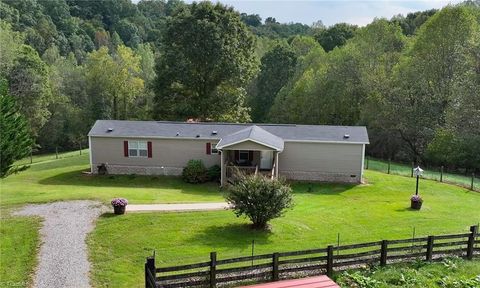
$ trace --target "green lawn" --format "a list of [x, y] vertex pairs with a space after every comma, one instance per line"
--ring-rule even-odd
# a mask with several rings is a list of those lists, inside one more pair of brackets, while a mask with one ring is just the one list
[[130, 203], [156, 203], [203, 202], [222, 201], [223, 197], [216, 184], [210, 183], [199, 185], [192, 185], [186, 184], [180, 179], [175, 177], [131, 176], [127, 175], [121, 176], [90, 176], [81, 173], [89, 169], [89, 153], [85, 153], [81, 156], [73, 156], [57, 160], [44, 161], [34, 164], [27, 170], [0, 180], [1, 189], [0, 196], [2, 206], [7, 206], [28, 203], [48, 202], [60, 200], [85, 199], [96, 199], [108, 204], [113, 197], [123, 197], [128, 199]]
[[480, 287], [480, 260], [471, 261], [467, 261], [457, 258], [448, 258], [439, 263], [434, 263], [418, 262], [414, 263], [390, 265], [382, 268], [377, 267], [338, 274], [335, 280], [343, 287], [347, 288], [352, 287], [387, 288], [394, 287], [407, 287], [430, 288], [438, 287], [449, 288], [461, 288]]
[[[471, 183], [472, 179], [471, 175], [464, 175], [449, 173], [443, 173], [442, 181], [448, 183], [452, 183], [469, 188], [471, 187]], [[365, 163], [366, 168], [368, 164], [368, 169], [382, 172], [387, 173], [388, 169], [388, 161], [381, 160], [368, 157], [368, 163], [369, 164]], [[412, 167], [408, 165], [392, 162], [391, 161], [390, 169], [390, 173], [393, 174], [407, 176], [411, 176]], [[436, 168], [424, 168], [423, 176], [422, 177], [426, 179], [430, 179], [440, 181], [441, 176], [440, 169]], [[474, 189], [480, 192], [480, 175], [476, 175], [474, 179]]]
[[9, 286], [16, 287], [28, 287], [31, 280], [31, 276], [35, 268], [37, 261], [37, 250], [39, 243], [38, 230], [40, 226], [40, 219], [32, 217], [9, 217], [7, 211], [3, 211], [0, 220], [0, 287], [5, 287]]
[[414, 226], [418, 236], [435, 234], [468, 232], [468, 227], [480, 221], [480, 193], [469, 191], [459, 187], [426, 180], [422, 180], [420, 193], [425, 198], [424, 207], [419, 211], [410, 211], [409, 200], [415, 185], [414, 179], [371, 171], [366, 172], [369, 185], [314, 184], [312, 192], [308, 192], [308, 184], [294, 184], [296, 206], [283, 217], [273, 221], [269, 232], [252, 231], [247, 225], [248, 221], [242, 218], [236, 218], [232, 211], [177, 213], [158, 213], [130, 214], [118, 217], [106, 214], [99, 219], [95, 230], [89, 239], [90, 254], [94, 264], [93, 280], [100, 287], [140, 287], [143, 282], [143, 262], [156, 249], [157, 261], [160, 266], [209, 260], [209, 251], [217, 251], [219, 259], [251, 254], [251, 240], [255, 239], [255, 254], [321, 247], [335, 243], [339, 232], [342, 244], [411, 237]]

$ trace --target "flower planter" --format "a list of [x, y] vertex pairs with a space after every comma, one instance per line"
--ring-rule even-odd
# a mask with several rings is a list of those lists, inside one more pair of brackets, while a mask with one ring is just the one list
[[417, 201], [413, 201], [412, 199], [411, 204], [411, 208], [415, 210], [420, 210], [422, 206], [422, 203], [424, 202]]
[[125, 214], [126, 206], [113, 206], [114, 208], [114, 214], [119, 215]]

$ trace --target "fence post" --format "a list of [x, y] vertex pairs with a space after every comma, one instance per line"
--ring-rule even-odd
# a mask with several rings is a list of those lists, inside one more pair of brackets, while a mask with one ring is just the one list
[[474, 188], [474, 180], [475, 174], [473, 171], [471, 181], [471, 185], [470, 190], [472, 190], [473, 192]]
[[440, 182], [443, 182], [443, 177], [444, 167], [442, 164], [440, 172]]
[[272, 262], [272, 280], [274, 281], [278, 281], [279, 279], [279, 254], [277, 253], [273, 253]]
[[[149, 275], [149, 273], [155, 277], [156, 273], [155, 262], [155, 258], [152, 256], [148, 257], [147, 257], [145, 265], [145, 287], [148, 288], [157, 288], [154, 286], [152, 287], [151, 279]], [[156, 285], [155, 282], [152, 284]]]
[[426, 251], [426, 261], [432, 261], [433, 249], [434, 240], [434, 236], [428, 236]]
[[58, 146], [55, 147], [56, 159], [58, 159]]
[[387, 174], [390, 174], [390, 172], [391, 160], [389, 157], [388, 164], [388, 169]]
[[211, 252], [210, 255], [210, 288], [216, 287], [216, 252]]
[[467, 249], [467, 259], [470, 260], [473, 258], [474, 247], [475, 241], [475, 237], [478, 232], [478, 229], [479, 227], [475, 225], [470, 227], [471, 234], [469, 235]]
[[368, 170], [369, 168], [369, 158], [367, 155], [366, 160], [366, 168], [364, 169]]
[[381, 247], [380, 265], [383, 266], [385, 266], [387, 263], [387, 253], [388, 241], [386, 240], [382, 240]]
[[327, 275], [328, 277], [332, 277], [333, 273], [333, 259], [334, 255], [333, 250], [334, 247], [331, 245], [330, 244], [327, 248]]
[[413, 170], [415, 167], [415, 162], [412, 162], [411, 176], [412, 179], [413, 177]]

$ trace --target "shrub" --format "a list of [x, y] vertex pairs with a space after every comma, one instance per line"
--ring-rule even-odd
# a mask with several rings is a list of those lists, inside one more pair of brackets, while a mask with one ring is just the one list
[[189, 160], [186, 167], [183, 169], [182, 176], [183, 180], [188, 183], [203, 183], [207, 181], [208, 181], [208, 176], [207, 172], [208, 172], [203, 163], [201, 160]]
[[208, 170], [208, 176], [210, 181], [219, 181], [221, 177], [221, 167], [218, 165], [212, 165]]
[[249, 175], [251, 176], [240, 176], [240, 179], [230, 187], [228, 194], [226, 195], [226, 199], [233, 207], [234, 212], [238, 218], [243, 214], [253, 222], [253, 228], [266, 228], [268, 222], [273, 219], [282, 216], [286, 209], [292, 207], [293, 203], [290, 186], [286, 185], [282, 180], [274, 179], [272, 180], [263, 176]]

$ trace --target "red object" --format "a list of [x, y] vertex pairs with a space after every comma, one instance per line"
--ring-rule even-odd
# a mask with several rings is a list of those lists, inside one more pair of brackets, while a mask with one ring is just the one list
[[341, 287], [328, 277], [324, 275], [320, 276], [299, 279], [285, 280], [261, 284], [248, 286], [241, 286], [245, 288], [253, 288], [285, 288], [289, 287], [302, 288], [339, 288]]
[[128, 141], [124, 141], [124, 155], [125, 157], [129, 157], [128, 148]]
[[148, 152], [147, 152], [148, 154], [148, 158], [152, 158], [152, 142], [150, 141], [147, 142], [147, 146]]
[[206, 143], [206, 153], [207, 155], [211, 155], [211, 143]]

